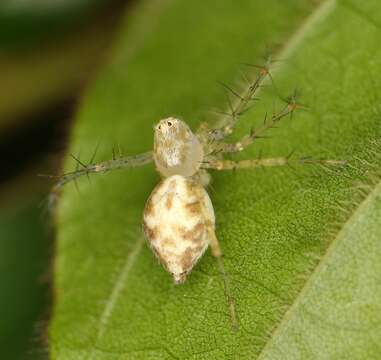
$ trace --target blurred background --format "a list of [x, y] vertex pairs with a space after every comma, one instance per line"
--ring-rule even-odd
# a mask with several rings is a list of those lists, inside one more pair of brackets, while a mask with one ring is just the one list
[[47, 355], [44, 337], [45, 324], [49, 317], [49, 309], [53, 296], [49, 281], [51, 274], [51, 256], [54, 251], [53, 228], [49, 226], [49, 214], [44, 213], [44, 202], [52, 183], [48, 178], [41, 177], [37, 174], [56, 174], [60, 172], [61, 159], [66, 147], [71, 120], [84, 89], [91, 80], [98, 68], [105, 60], [123, 9], [134, 6], [133, 0], [1, 0], [0, 6], [0, 211], [0, 359], [46, 359]]

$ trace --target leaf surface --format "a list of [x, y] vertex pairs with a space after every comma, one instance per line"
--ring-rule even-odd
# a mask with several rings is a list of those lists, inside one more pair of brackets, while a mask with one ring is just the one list
[[[316, 358], [329, 358], [326, 343], [336, 344], [332, 358], [342, 358], [354, 346], [334, 329], [344, 329], [350, 320], [350, 312], [338, 311], [343, 303], [358, 310], [357, 324], [380, 324], [378, 287], [375, 281], [359, 282], [360, 277], [375, 279], [381, 275], [379, 265], [372, 266], [379, 252], [380, 225], [379, 214], [380, 116], [379, 92], [381, 81], [376, 76], [381, 70], [378, 20], [374, 17], [381, 9], [377, 0], [368, 1], [366, 6], [357, 1], [325, 2], [314, 9], [305, 1], [269, 1], [265, 3], [249, 1], [204, 2], [168, 1], [144, 2], [126, 19], [109, 65], [101, 72], [80, 107], [69, 151], [89, 159], [100, 140], [98, 159], [110, 158], [111, 148], [119, 144], [124, 154], [140, 153], [152, 148], [152, 124], [169, 115], [180, 116], [195, 127], [202, 120], [216, 120], [205, 111], [213, 105], [227, 109], [226, 96], [214, 84], [215, 80], [232, 83], [239, 78], [239, 62], [258, 62], [267, 45], [281, 57], [288, 58], [274, 72], [275, 87], [264, 89], [256, 108], [244, 115], [233, 138], [238, 138], [263, 121], [266, 112], [280, 105], [279, 94], [286, 95], [297, 86], [303, 90], [302, 100], [310, 111], [300, 111], [271, 132], [271, 139], [261, 140], [236, 158], [251, 158], [260, 156], [284, 156], [294, 150], [301, 155], [350, 160], [346, 169], [327, 169], [315, 166], [306, 166], [226, 173], [213, 173], [213, 183], [209, 190], [216, 211], [218, 236], [225, 254], [225, 263], [230, 275], [240, 323], [239, 333], [232, 333], [222, 284], [213, 257], [206, 253], [183, 286], [175, 286], [149, 250], [141, 233], [141, 220], [144, 203], [158, 180], [152, 167], [116, 172], [79, 182], [79, 193], [73, 185], [66, 188], [60, 201], [57, 216], [57, 253], [55, 263], [55, 304], [50, 330], [50, 345], [53, 359], [145, 359], [170, 358], [187, 359]], [[363, 334], [358, 344], [357, 358], [371, 358], [378, 349], [381, 328], [374, 326], [369, 337]], [[323, 310], [319, 318], [310, 316], [311, 308]], [[350, 266], [347, 258], [356, 263], [358, 268]], [[347, 250], [353, 245], [362, 251]], [[333, 290], [339, 299], [328, 296]], [[363, 312], [356, 304], [366, 304]], [[317, 296], [320, 290], [328, 297]], [[329, 327], [330, 337], [322, 325]]]

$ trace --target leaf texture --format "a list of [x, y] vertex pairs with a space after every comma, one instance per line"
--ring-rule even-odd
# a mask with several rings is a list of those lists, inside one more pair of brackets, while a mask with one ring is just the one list
[[[145, 201], [159, 179], [151, 167], [116, 172], [79, 181], [79, 193], [73, 185], [66, 188], [60, 200], [57, 215], [57, 252], [55, 262], [55, 304], [49, 332], [52, 359], [178, 359], [327, 358], [375, 358], [380, 337], [379, 285], [374, 281], [381, 275], [378, 263], [380, 228], [379, 168], [380, 162], [380, 114], [379, 91], [381, 83], [377, 76], [381, 69], [378, 19], [374, 16], [381, 11], [378, 2], [327, 1], [315, 7], [304, 1], [244, 1], [240, 2], [162, 1], [144, 2], [126, 17], [109, 65], [104, 68], [84, 98], [79, 110], [70, 147], [70, 152], [89, 158], [100, 140], [98, 159], [110, 159], [112, 147], [120, 147], [125, 154], [139, 153], [152, 148], [152, 124], [169, 115], [181, 116], [195, 128], [201, 120], [222, 121], [205, 112], [213, 106], [227, 109], [226, 96], [213, 82], [217, 80], [236, 85], [239, 92], [245, 86], [238, 83], [240, 62], [258, 63], [267, 46], [284, 62], [274, 65], [274, 86], [265, 87], [254, 109], [244, 115], [233, 138], [238, 138], [263, 122], [266, 113], [280, 106], [280, 96], [287, 96], [296, 86], [304, 91], [301, 101], [309, 107], [270, 131], [271, 139], [261, 139], [237, 158], [284, 156], [295, 150], [298, 155], [349, 160], [344, 170], [309, 166], [213, 174], [213, 185], [208, 189], [216, 210], [217, 230], [237, 305], [240, 327], [238, 333], [232, 333], [222, 284], [212, 255], [205, 255], [183, 286], [175, 286], [147, 247], [141, 231], [142, 212]], [[352, 325], [361, 332], [357, 342], [351, 341], [344, 329]], [[343, 305], [357, 312], [354, 322], [349, 311], [343, 311]], [[74, 166], [68, 160], [67, 170]], [[250, 78], [253, 70], [245, 70]]]

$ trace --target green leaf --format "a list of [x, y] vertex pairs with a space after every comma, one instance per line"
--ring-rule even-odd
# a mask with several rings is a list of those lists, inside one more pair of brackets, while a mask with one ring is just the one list
[[49, 332], [51, 353], [54, 359], [125, 359], [190, 358], [194, 359], [309, 358], [374, 358], [381, 338], [380, 319], [379, 255], [380, 221], [380, 111], [379, 92], [381, 81], [377, 76], [381, 69], [379, 40], [380, 30], [376, 16], [381, 10], [380, 2], [326, 1], [314, 9], [304, 1], [269, 1], [265, 3], [248, 1], [234, 2], [148, 2], [137, 8], [122, 27], [112, 62], [99, 75], [82, 103], [74, 130], [70, 151], [89, 159], [100, 140], [99, 159], [110, 158], [111, 148], [118, 143], [127, 155], [142, 152], [152, 148], [152, 124], [166, 115], [179, 115], [195, 127], [202, 119], [212, 120], [206, 110], [214, 105], [227, 109], [226, 96], [213, 84], [216, 79], [230, 84], [239, 78], [239, 62], [257, 63], [268, 45], [285, 61], [276, 67], [274, 75], [275, 86], [262, 91], [260, 102], [242, 118], [234, 139], [262, 123], [266, 112], [280, 105], [279, 94], [286, 96], [297, 86], [303, 90], [302, 102], [308, 106], [308, 111], [300, 111], [271, 132], [272, 139], [260, 140], [237, 158], [252, 158], [260, 156], [284, 156], [295, 150], [298, 155], [349, 160], [349, 165], [343, 169], [322, 168], [317, 166], [237, 171], [233, 173], [214, 172], [212, 185], [209, 190], [217, 216], [217, 234], [225, 255], [224, 260], [231, 279], [240, 325], [238, 333], [231, 333], [228, 310], [222, 284], [213, 256], [206, 254], [182, 286], [173, 285], [169, 276], [159, 265], [146, 245], [141, 231], [143, 205], [159, 178], [151, 167], [116, 172], [79, 182], [79, 193], [73, 185], [66, 188], [60, 201], [57, 216], [57, 255], [55, 261], [55, 304]]
[[[378, 278], [381, 273], [381, 264], [379, 260], [381, 255], [381, 248], [379, 243], [381, 231], [381, 182], [361, 201], [337, 234], [318, 265], [300, 293], [284, 317], [263, 351], [260, 359], [306, 359], [319, 357], [333, 359], [361, 359], [378, 358], [380, 354], [379, 342], [380, 336], [381, 286]], [[320, 349], [324, 349], [323, 355]]]

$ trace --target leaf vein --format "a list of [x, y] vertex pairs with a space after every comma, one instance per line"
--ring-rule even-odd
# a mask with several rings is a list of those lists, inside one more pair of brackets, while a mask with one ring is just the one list
[[[134, 263], [140, 252], [145, 241], [143, 236], [140, 236], [136, 242], [132, 250], [128, 255], [120, 271], [115, 283], [113, 287], [110, 295], [107, 300], [103, 311], [101, 315], [99, 320], [99, 324], [96, 335], [96, 343], [100, 340], [104, 333], [107, 326], [107, 323], [111, 315], [117, 301], [124, 288], [129, 275]], [[90, 357], [91, 358], [93, 357], [94, 353], [92, 353]]]

